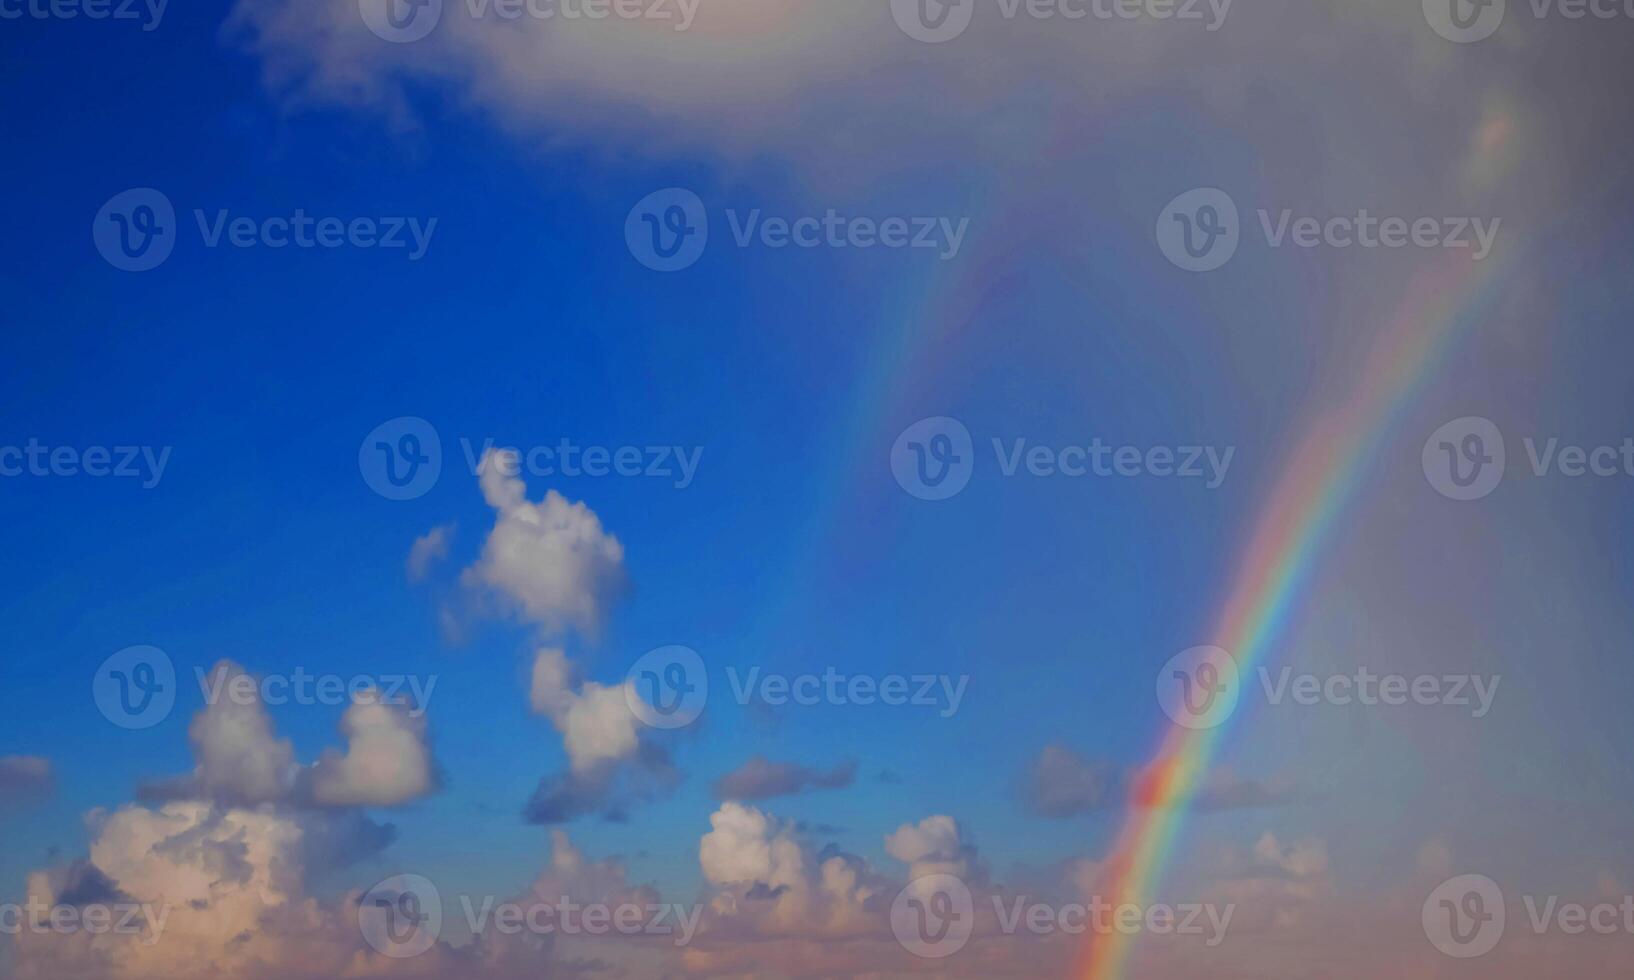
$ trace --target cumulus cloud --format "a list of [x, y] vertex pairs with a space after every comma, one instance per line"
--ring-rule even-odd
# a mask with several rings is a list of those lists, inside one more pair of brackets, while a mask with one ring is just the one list
[[17, 937], [15, 973], [22, 980], [75, 977], [141, 980], [276, 976], [310, 978], [348, 975], [375, 960], [339, 906], [322, 904], [304, 894], [304, 880], [312, 855], [308, 826], [334, 822], [320, 853], [331, 862], [360, 854], [340, 855], [331, 848], [345, 838], [364, 848], [376, 846], [379, 835], [356, 834], [347, 817], [224, 808], [203, 801], [172, 802], [156, 809], [128, 805], [112, 812], [95, 811], [89, 818], [93, 837], [88, 860], [28, 875], [27, 896], [45, 905], [126, 902], [141, 906], [139, 934], [23, 930]]
[[884, 839], [885, 850], [892, 858], [909, 865], [908, 878], [913, 879], [933, 874], [951, 874], [967, 880], [982, 876], [974, 846], [965, 842], [958, 822], [950, 816], [935, 815], [910, 825], [903, 825]]
[[427, 739], [427, 722], [424, 715], [415, 715], [404, 705], [387, 703], [371, 692], [365, 692], [348, 708], [341, 721], [341, 731], [348, 743], [344, 753], [328, 748], [309, 772], [311, 798], [321, 806], [393, 806], [427, 795], [436, 788], [437, 778]]
[[291, 742], [277, 738], [254, 678], [237, 664], [224, 659], [213, 667], [206, 680], [211, 699], [189, 724], [189, 738], [196, 764], [191, 778], [148, 789], [153, 797], [192, 795], [238, 805], [248, 805], [287, 800], [294, 791], [298, 770]]
[[843, 762], [830, 770], [824, 771], [789, 762], [774, 762], [756, 755], [738, 769], [719, 778], [712, 788], [717, 799], [751, 801], [796, 794], [809, 790], [847, 788], [854, 782], [857, 766], [854, 761]]
[[609, 686], [579, 679], [573, 665], [559, 648], [542, 648], [536, 654], [530, 677], [529, 702], [534, 712], [549, 719], [561, 733], [569, 764], [568, 772], [544, 778], [524, 808], [524, 817], [533, 823], [550, 824], [565, 822], [591, 813], [612, 821], [624, 821], [631, 805], [667, 794], [680, 779], [666, 751], [656, 744], [642, 741], [642, 727], [630, 708], [625, 685]]
[[13, 755], [0, 757], [0, 803], [38, 797], [49, 792], [54, 782], [53, 768], [49, 760], [42, 757]]
[[435, 527], [415, 540], [412, 544], [406, 565], [407, 574], [410, 582], [422, 582], [428, 577], [433, 566], [447, 557], [455, 528], [452, 524]]
[[489, 589], [524, 619], [552, 632], [570, 628], [595, 633], [607, 609], [624, 584], [623, 545], [604, 530], [599, 517], [583, 503], [572, 503], [551, 489], [540, 503], [527, 501], [525, 483], [516, 475], [517, 457], [513, 451], [493, 449], [486, 451], [480, 464], [479, 483], [485, 500], [496, 512], [496, 522], [484, 545], [480, 559], [463, 574], [468, 584]]
[[298, 763], [290, 740], [277, 738], [254, 677], [237, 664], [223, 659], [209, 673], [207, 704], [190, 723], [189, 736], [196, 764], [193, 772], [183, 777], [142, 785], [138, 796], [146, 801], [204, 800], [241, 808], [269, 804], [309, 807], [395, 806], [422, 797], [437, 789], [438, 779], [428, 740], [426, 717], [401, 704], [386, 703], [375, 690], [360, 691], [341, 718], [340, 729], [347, 743], [344, 750], [327, 749], [311, 767]]
[[627, 758], [635, 753], [638, 745], [638, 720], [630, 709], [624, 685], [606, 686], [592, 682], [577, 684], [573, 666], [559, 648], [545, 648], [537, 652], [531, 676], [530, 703], [535, 712], [549, 718], [563, 735], [564, 745], [574, 772], [587, 772], [602, 764]]

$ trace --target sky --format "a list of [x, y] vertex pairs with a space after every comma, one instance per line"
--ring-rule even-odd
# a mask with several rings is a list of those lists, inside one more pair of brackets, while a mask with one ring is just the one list
[[0, 0], [0, 155], [7, 219], [0, 255], [0, 976], [23, 978], [656, 977], [1599, 977], [1634, 960], [1630, 660], [1634, 389], [1628, 383], [1630, 108], [1623, 93], [1634, 8], [1522, 0], [1216, 0], [1212, 3], [805, 0], [241, 0], [193, 5]]

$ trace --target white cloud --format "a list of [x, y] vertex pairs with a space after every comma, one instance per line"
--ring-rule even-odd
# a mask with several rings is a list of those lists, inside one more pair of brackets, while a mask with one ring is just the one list
[[447, 557], [454, 530], [454, 524], [436, 526], [413, 542], [406, 565], [408, 578], [412, 582], [421, 582], [427, 578], [433, 565]]
[[212, 670], [208, 679], [209, 690], [218, 693], [190, 723], [189, 735], [196, 763], [194, 782], [199, 792], [207, 796], [249, 805], [285, 799], [293, 789], [297, 769], [291, 742], [275, 737], [272, 722], [258, 696], [241, 698], [234, 695], [234, 690], [250, 690], [252, 678], [237, 664], [223, 659]]
[[341, 721], [341, 731], [348, 741], [345, 753], [327, 749], [310, 771], [311, 794], [316, 803], [327, 806], [394, 806], [426, 795], [436, 788], [436, 776], [427, 739], [425, 715], [415, 715], [404, 705], [386, 703], [370, 692], [363, 692], [347, 710]]
[[563, 736], [565, 750], [574, 772], [587, 772], [604, 763], [622, 760], [634, 755], [639, 746], [638, 721], [629, 708], [624, 686], [607, 686], [589, 681], [574, 691], [572, 668], [561, 649], [547, 648], [537, 652], [532, 674], [529, 699], [534, 711], [551, 719]]
[[539, 504], [528, 502], [524, 482], [514, 475], [516, 454], [502, 450], [489, 450], [481, 461], [479, 481], [485, 500], [496, 512], [496, 521], [478, 561], [464, 572], [467, 583], [488, 587], [505, 599], [521, 617], [552, 632], [570, 628], [593, 633], [624, 581], [623, 548], [617, 538], [605, 532], [597, 515], [582, 503], [571, 503], [551, 489]]

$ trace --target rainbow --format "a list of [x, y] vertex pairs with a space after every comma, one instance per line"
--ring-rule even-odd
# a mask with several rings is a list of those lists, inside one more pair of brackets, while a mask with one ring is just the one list
[[[1346, 401], [1315, 419], [1291, 458], [1256, 524], [1209, 643], [1223, 647], [1235, 657], [1243, 677], [1274, 647], [1337, 519], [1355, 495], [1371, 462], [1419, 387], [1465, 327], [1479, 319], [1503, 273], [1496, 256], [1478, 264], [1466, 258], [1424, 273], [1413, 283], [1396, 316], [1376, 342]], [[1203, 731], [1171, 726], [1134, 790], [1130, 815], [1114, 843], [1101, 880], [1101, 896], [1111, 904], [1142, 904], [1161, 879], [1192, 801], [1229, 724]], [[1092, 980], [1121, 980], [1134, 945], [1131, 937], [1114, 933], [1095, 937], [1081, 950], [1075, 975]]]

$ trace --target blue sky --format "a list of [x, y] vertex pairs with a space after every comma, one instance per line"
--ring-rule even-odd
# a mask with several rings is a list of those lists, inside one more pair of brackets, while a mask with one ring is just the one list
[[[0, 894], [21, 893], [29, 872], [85, 855], [97, 837], [82, 815], [136, 804], [141, 786], [193, 770], [187, 725], [204, 704], [192, 675], [226, 658], [255, 673], [411, 674], [438, 679], [426, 714], [440, 788], [369, 816], [397, 828], [392, 846], [349, 865], [308, 869], [308, 890], [328, 901], [395, 871], [428, 875], [452, 891], [513, 895], [545, 864], [551, 840], [521, 814], [539, 781], [570, 766], [560, 731], [528, 706], [535, 650], [560, 644], [591, 683], [615, 686], [646, 650], [683, 643], [709, 664], [712, 699], [698, 724], [662, 737], [682, 780], [617, 823], [586, 816], [565, 825], [576, 846], [673, 896], [710, 890], [697, 844], [720, 805], [710, 785], [756, 755], [824, 770], [854, 759], [855, 782], [756, 804], [878, 868], [890, 864], [885, 834], [948, 813], [995, 877], [1105, 856], [1127, 813], [1117, 800], [1041, 816], [1025, 780], [1046, 745], [1132, 771], [1168, 728], [1152, 689], [1164, 661], [1207, 636], [1269, 490], [1310, 420], [1339, 398], [1422, 255], [1244, 247], [1221, 273], [1181, 273], [1152, 244], [1152, 217], [1186, 188], [1228, 187], [1244, 211], [1503, 214], [1517, 270], [1492, 312], [1404, 408], [1276, 654], [1304, 666], [1504, 670], [1518, 696], [1474, 737], [1442, 716], [1250, 710], [1218, 762], [1230, 778], [1301, 791], [1195, 818], [1178, 878], [1206, 877], [1262, 837], [1322, 840], [1338, 878], [1386, 890], [1433, 844], [1537, 880], [1634, 874], [1613, 816], [1630, 798], [1625, 690], [1627, 481], [1512, 480], [1482, 507], [1452, 508], [1425, 485], [1419, 447], [1448, 418], [1495, 418], [1518, 468], [1525, 433], [1610, 445], [1630, 434], [1626, 360], [1626, 177], [1603, 174], [1627, 108], [1581, 92], [1615, 49], [1548, 23], [1521, 49], [1443, 50], [1393, 13], [1298, 13], [1275, 25], [1241, 14], [1219, 40], [1087, 42], [1105, 73], [1086, 83], [1068, 44], [1031, 25], [942, 49], [882, 30], [849, 48], [821, 14], [775, 6], [786, 33], [714, 22], [708, 41], [813, 53], [787, 62], [586, 44], [562, 70], [602, 65], [563, 84], [463, 21], [408, 54], [355, 32], [326, 35], [318, 8], [250, 1], [168, 9], [161, 27], [32, 19], [0, 24], [7, 233], [0, 237], [0, 445], [170, 447], [162, 481], [27, 476], [0, 480], [9, 559], [0, 564], [0, 754], [49, 759], [53, 790], [0, 808]], [[622, 545], [624, 579], [596, 631], [543, 627], [469, 579], [496, 521], [461, 444], [701, 448], [696, 480], [527, 476], [527, 497], [582, 501]], [[770, 713], [731, 703], [725, 671], [802, 672], [969, 675], [959, 711], [829, 705]], [[939, 215], [970, 222], [962, 251], [734, 248], [726, 214]], [[1234, 447], [1226, 480], [1002, 477], [991, 442]], [[384, 249], [205, 248], [193, 211], [241, 216], [410, 216], [438, 222], [423, 259]], [[129, 733], [104, 720], [88, 692], [103, 658], [136, 643], [163, 648], [183, 676], [177, 708], [157, 727]], [[632, 257], [623, 233], [632, 204], [668, 186], [695, 190], [711, 213], [711, 246], [692, 268], [660, 275]], [[180, 216], [175, 252], [157, 270], [128, 274], [100, 259], [89, 230], [104, 201], [137, 186], [162, 190]], [[957, 417], [975, 437], [976, 472], [963, 494], [935, 504], [903, 492], [889, 463], [899, 433], [930, 416]], [[358, 469], [358, 444], [381, 422], [423, 417], [443, 440], [442, 476], [424, 496], [398, 503], [374, 494]], [[303, 761], [339, 745], [343, 706], [282, 705], [269, 714]], [[405, 571], [411, 545], [434, 527], [452, 527], [448, 554], [419, 582]], [[1456, 81], [1480, 93], [1466, 105], [1414, 99]], [[1353, 105], [1365, 84], [1388, 85], [1393, 107]], [[1581, 839], [1521, 848], [1560, 827]], [[1549, 802], [1506, 820], [1515, 799]], [[1184, 53], [1197, 75], [1162, 69]]]

